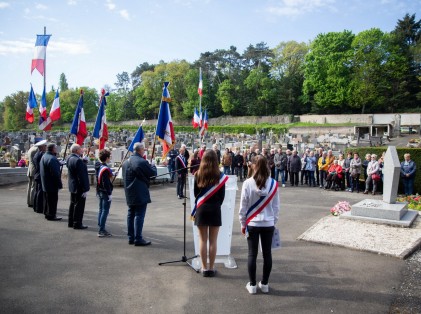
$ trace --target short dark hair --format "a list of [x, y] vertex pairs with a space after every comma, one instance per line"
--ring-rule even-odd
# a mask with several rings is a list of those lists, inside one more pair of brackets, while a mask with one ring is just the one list
[[99, 154], [99, 158], [101, 162], [105, 162], [111, 155], [110, 151], [107, 150], [107, 149], [104, 149], [100, 150]]
[[48, 152], [52, 152], [56, 146], [56, 144], [54, 143], [49, 143], [47, 146], [47, 148]]

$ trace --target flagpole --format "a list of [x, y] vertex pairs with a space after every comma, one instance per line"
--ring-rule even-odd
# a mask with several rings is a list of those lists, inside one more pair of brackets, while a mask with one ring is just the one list
[[[44, 64], [44, 90], [46, 87], [46, 50], [45, 48]], [[44, 37], [46, 34], [46, 26], [44, 26]]]
[[[202, 107], [201, 109], [202, 101], [202, 93], [203, 92], [199, 93], [199, 108], [200, 120], [201, 124], [203, 123], [202, 120]], [[201, 130], [201, 126], [200, 124], [198, 130], [199, 132], [199, 138], [200, 148], [202, 144], [202, 137], [200, 135]], [[200, 74], [200, 81], [202, 81], [202, 71], [200, 66], [199, 70]], [[201, 88], [203, 91], [203, 86]], [[200, 85], [200, 82], [199, 83]]]
[[[65, 150], [63, 156], [63, 161], [65, 161], [65, 158], [67, 154], [68, 145], [70, 140], [71, 133], [69, 133], [67, 137]], [[62, 173], [63, 165], [61, 165], [60, 170], [60, 174]]]
[[[121, 168], [128, 155], [130, 151], [128, 149], [123, 159], [120, 164], [118, 170], [117, 168], [116, 174], [120, 171]], [[145, 119], [144, 119], [139, 128], [143, 126], [143, 124], [145, 121]], [[113, 180], [110, 182], [113, 183], [116, 177], [116, 175], [113, 177]]]

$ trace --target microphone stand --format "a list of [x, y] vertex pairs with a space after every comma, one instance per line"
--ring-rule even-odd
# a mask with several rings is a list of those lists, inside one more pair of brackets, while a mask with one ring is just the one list
[[[199, 255], [196, 255], [192, 257], [186, 257], [186, 205], [186, 198], [187, 200], [186, 194], [186, 190], [187, 182], [185, 182], [184, 191], [183, 205], [184, 209], [184, 232], [183, 245], [184, 243], [183, 252], [183, 256], [178, 260], [163, 262], [159, 263], [160, 266], [163, 265], [175, 263], [182, 262], [186, 263], [189, 266], [197, 273], [199, 273], [199, 270], [195, 269], [191, 263], [189, 263], [189, 260], [191, 260], [197, 257]], [[176, 170], [174, 171], [178, 171], [182, 169], [188, 169], [197, 167], [200, 165], [195, 165], [193, 166], [187, 167]], [[183, 178], [186, 179], [187, 174], [181, 174], [185, 177]], [[170, 173], [174, 172], [173, 170], [172, 172], [168, 172]], [[152, 177], [150, 178], [154, 178], [156, 177]]]

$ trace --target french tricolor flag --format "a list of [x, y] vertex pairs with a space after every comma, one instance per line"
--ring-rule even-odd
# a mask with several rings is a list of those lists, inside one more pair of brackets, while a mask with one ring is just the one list
[[105, 113], [106, 100], [105, 96], [109, 95], [108, 91], [106, 94], [104, 89], [102, 89], [102, 93], [100, 101], [100, 104], [92, 136], [95, 138], [99, 139], [99, 148], [100, 150], [105, 148], [105, 143], [108, 139], [108, 131], [106, 119], [106, 111]]
[[50, 111], [49, 117], [41, 123], [41, 116], [40, 118], [40, 122], [39, 129], [45, 131], [51, 130], [52, 126], [52, 122], [58, 120], [61, 116], [59, 98], [59, 90], [57, 89], [53, 103], [51, 108]]
[[201, 97], [202, 95], [203, 84], [202, 77], [202, 71], [200, 67], [199, 80], [198, 93]]
[[161, 100], [160, 109], [158, 116], [158, 119], [156, 129], [156, 135], [162, 144], [163, 150], [163, 154], [162, 158], [166, 158], [165, 157], [170, 149], [171, 150], [175, 143], [175, 134], [173, 125], [169, 106], [169, 102], [171, 102], [171, 98], [169, 92], [167, 88], [170, 82], [164, 82], [164, 86]]
[[204, 137], [207, 131], [208, 127], [208, 120], [207, 111], [205, 110], [204, 112], [202, 124], [200, 131], [200, 137]]
[[46, 98], [45, 85], [44, 87], [39, 108], [40, 117], [39, 115], [39, 129], [44, 130], [48, 130], [52, 128], [51, 127], [47, 129], [48, 125], [47, 120], [47, 110], [46, 106], [47, 106]]
[[195, 128], [199, 127], [200, 123], [200, 118], [196, 108], [195, 107], [194, 112], [193, 120], [192, 122], [193, 128]]
[[40, 74], [44, 76], [45, 70], [46, 48], [50, 39], [51, 35], [37, 35], [37, 39], [36, 39], [34, 55], [32, 60], [31, 71], [31, 75], [35, 68], [36, 69], [37, 69]]
[[29, 95], [27, 104], [26, 113], [25, 119], [30, 123], [32, 124], [34, 121], [34, 117], [33, 108], [35, 108], [37, 107], [37, 103], [33, 88], [31, 84], [31, 89]]
[[83, 107], [83, 90], [80, 91], [80, 96], [73, 120], [71, 128], [70, 133], [76, 136], [76, 140], [77, 144], [82, 145], [83, 145], [84, 141], [87, 136], [87, 132], [86, 123]]

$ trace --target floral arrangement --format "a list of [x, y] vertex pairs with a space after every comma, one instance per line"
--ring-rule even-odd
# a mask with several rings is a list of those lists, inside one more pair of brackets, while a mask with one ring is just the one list
[[351, 206], [349, 202], [345, 201], [339, 201], [335, 206], [330, 209], [330, 213], [335, 216], [338, 216], [345, 212], [349, 211], [351, 210]]
[[398, 197], [397, 200], [399, 202], [407, 202], [408, 204], [408, 208], [411, 209], [421, 211], [421, 196], [418, 194], [414, 195]]

